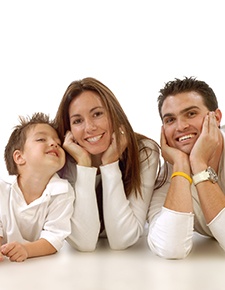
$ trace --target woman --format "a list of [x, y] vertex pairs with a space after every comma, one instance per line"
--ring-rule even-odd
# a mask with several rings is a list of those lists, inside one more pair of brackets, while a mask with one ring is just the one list
[[144, 136], [134, 132], [124, 112], [114, 94], [101, 82], [93, 78], [85, 78], [79, 81], [72, 82], [68, 87], [61, 101], [55, 118], [58, 125], [58, 131], [64, 147], [68, 154], [66, 165], [60, 173], [61, 177], [68, 179], [74, 188], [76, 197], [73, 216], [71, 220], [72, 232], [68, 241], [73, 247], [81, 251], [93, 251], [96, 247], [99, 236], [107, 236], [111, 248], [119, 250], [124, 249], [136, 243], [143, 233], [148, 208], [157, 176], [159, 165], [159, 148], [156, 142]]

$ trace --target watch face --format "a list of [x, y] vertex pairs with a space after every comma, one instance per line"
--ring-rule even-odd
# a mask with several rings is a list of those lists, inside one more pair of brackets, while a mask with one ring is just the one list
[[210, 180], [214, 183], [216, 183], [218, 181], [218, 177], [216, 173], [213, 168], [209, 167], [208, 167], [207, 171], [208, 171], [210, 178]]

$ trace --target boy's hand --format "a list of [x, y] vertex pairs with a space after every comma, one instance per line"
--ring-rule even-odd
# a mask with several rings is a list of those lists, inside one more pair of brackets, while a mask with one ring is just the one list
[[4, 260], [4, 257], [0, 251], [0, 262]]
[[1, 253], [9, 258], [11, 262], [12, 261], [21, 262], [27, 259], [28, 258], [28, 254], [26, 249], [25, 246], [17, 242], [13, 242], [11, 243], [5, 244], [1, 246]]

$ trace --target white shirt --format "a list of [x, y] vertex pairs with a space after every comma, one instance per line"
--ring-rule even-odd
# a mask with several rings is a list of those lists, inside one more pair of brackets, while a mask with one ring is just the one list
[[26, 202], [17, 182], [17, 179], [11, 184], [0, 179], [0, 234], [3, 238], [2, 244], [16, 241], [22, 243], [29, 241], [30, 242], [43, 238], [52, 244], [57, 251], [62, 247], [64, 239], [70, 234], [71, 230], [70, 220], [73, 210], [74, 192], [68, 181], [61, 179], [56, 173], [51, 179], [41, 197], [28, 204]]
[[[150, 140], [144, 139], [143, 144], [151, 149], [151, 155], [146, 159], [146, 155], [142, 150], [140, 157], [147, 160], [141, 162], [141, 184], [142, 196], [136, 197], [134, 191], [126, 198], [123, 183], [118, 161], [104, 166], [100, 166], [101, 176], [103, 191], [103, 211], [104, 215], [105, 231], [111, 248], [120, 250], [128, 247], [136, 243], [139, 238], [143, 233], [148, 209], [151, 197], [153, 192], [155, 180], [158, 172], [159, 151], [157, 146]], [[76, 162], [68, 158], [62, 177], [68, 179], [75, 189], [76, 199], [74, 213], [72, 217], [72, 234], [66, 239], [70, 244], [77, 249], [83, 251], [93, 251], [96, 247], [100, 231], [100, 225], [96, 194], [96, 180], [97, 168], [80, 166], [75, 163]]]
[[[221, 247], [225, 250], [225, 209], [222, 209], [218, 215], [208, 224], [206, 223], [200, 204], [196, 188], [192, 183], [191, 188], [193, 200], [194, 213], [183, 213], [174, 211], [163, 207], [170, 184], [170, 179], [172, 172], [172, 165], [169, 164], [168, 173], [168, 178], [166, 182], [162, 187], [155, 191], [152, 198], [148, 216], [149, 225], [148, 243], [151, 250], [158, 255], [167, 258], [185, 258], [192, 249], [193, 239], [193, 232], [194, 230], [199, 233], [206, 236], [213, 237], [218, 241]], [[224, 139], [224, 146], [219, 166], [218, 175], [218, 184], [225, 195], [225, 127], [221, 127], [221, 131]]]

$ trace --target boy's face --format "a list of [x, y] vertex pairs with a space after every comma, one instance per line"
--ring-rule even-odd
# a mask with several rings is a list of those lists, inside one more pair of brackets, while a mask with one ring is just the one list
[[24, 164], [26, 168], [34, 172], [38, 172], [38, 171], [48, 174], [53, 174], [59, 170], [64, 166], [65, 162], [65, 152], [61, 146], [61, 142], [59, 138], [57, 133], [54, 128], [47, 124], [36, 124], [30, 128], [27, 132], [27, 137], [24, 148], [23, 152], [21, 154]]
[[202, 130], [202, 126], [205, 116], [209, 112], [208, 108], [204, 105], [202, 97], [198, 93], [194, 92], [184, 92], [176, 95], [172, 95], [167, 97], [164, 102], [161, 109], [164, 130], [168, 145], [176, 148], [190, 155], [190, 153], [196, 141], [200, 135]]

